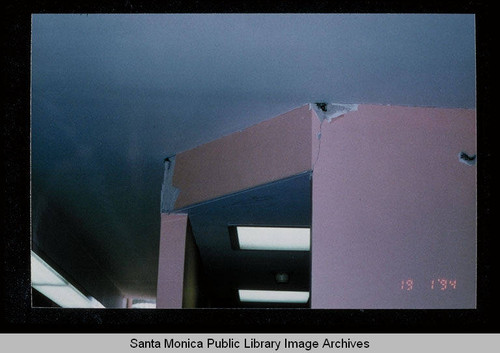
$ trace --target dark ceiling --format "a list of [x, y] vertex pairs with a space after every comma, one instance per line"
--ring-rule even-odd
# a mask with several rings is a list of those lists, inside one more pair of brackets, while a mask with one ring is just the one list
[[[160, 197], [164, 158], [247, 127], [307, 103], [316, 101], [466, 108], [475, 108], [475, 20], [473, 15], [344, 15], [340, 14], [220, 15], [64, 15], [38, 14], [33, 16], [32, 35], [32, 163], [33, 239], [61, 267], [74, 267], [72, 277], [93, 273], [122, 295], [155, 297], [156, 289], [160, 219]], [[62, 249], [55, 244], [76, 244]], [[78, 251], [78, 266], [73, 251]]]

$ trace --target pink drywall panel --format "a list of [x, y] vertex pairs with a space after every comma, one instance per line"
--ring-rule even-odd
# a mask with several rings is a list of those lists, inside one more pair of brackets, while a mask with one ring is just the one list
[[311, 302], [313, 308], [474, 308], [476, 279], [476, 167], [459, 162], [458, 154], [462, 151], [472, 154], [476, 153], [475, 110], [360, 105], [358, 110], [321, 125], [321, 142], [317, 141], [316, 135], [320, 129], [319, 119], [313, 120], [313, 139], [312, 160], [316, 162], [313, 169], [312, 232], [312, 275]]
[[297, 174], [311, 169], [311, 113], [308, 104], [267, 121], [261, 123], [190, 150], [177, 154], [173, 182], [174, 186], [180, 189], [180, 193], [175, 205], [176, 209], [263, 184]]
[[188, 218], [187, 214], [167, 214], [161, 213], [161, 229], [158, 277], [157, 292], [157, 298], [156, 300], [157, 308], [182, 308], [184, 268], [184, 264], [187, 224]]

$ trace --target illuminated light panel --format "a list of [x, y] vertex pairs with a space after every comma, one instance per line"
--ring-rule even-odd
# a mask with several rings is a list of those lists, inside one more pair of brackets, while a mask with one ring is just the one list
[[41, 293], [54, 302], [64, 308], [88, 308], [92, 307], [90, 304], [90, 300], [81, 293], [73, 288], [67, 285], [63, 286], [52, 286], [48, 285], [40, 286], [33, 285], [33, 288], [37, 289]]
[[273, 250], [296, 251], [310, 251], [310, 228], [273, 227], [262, 227], [236, 226], [239, 245], [239, 248], [243, 250]]
[[42, 286], [43, 285], [62, 286], [66, 285], [67, 282], [44, 261], [37, 255], [32, 251], [31, 254], [31, 275], [32, 285]]
[[31, 250], [31, 277], [32, 287], [37, 290], [55, 303], [64, 308], [104, 308], [104, 306], [95, 299], [91, 297], [87, 297], [75, 288], [58, 273], [37, 255]]
[[258, 290], [239, 290], [239, 297], [241, 302], [250, 302], [273, 303], [307, 303], [309, 299], [310, 293], [305, 291], [280, 291]]
[[156, 307], [156, 303], [140, 302], [142, 303], [135, 303], [131, 305], [131, 308], [140, 309], [155, 309]]
[[152, 299], [137, 298], [133, 298], [135, 299], [132, 299], [132, 303], [130, 307], [134, 309], [149, 309], [156, 308], [156, 300]]

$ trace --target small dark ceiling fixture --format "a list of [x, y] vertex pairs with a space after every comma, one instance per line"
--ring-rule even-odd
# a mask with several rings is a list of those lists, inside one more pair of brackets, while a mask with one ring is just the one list
[[275, 275], [275, 279], [277, 283], [281, 284], [288, 283], [289, 281], [289, 274], [285, 272], [277, 272]]

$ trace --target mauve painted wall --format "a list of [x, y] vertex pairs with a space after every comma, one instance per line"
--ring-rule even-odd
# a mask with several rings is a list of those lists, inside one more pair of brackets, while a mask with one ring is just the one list
[[[458, 157], [460, 151], [476, 154], [475, 110], [402, 107], [370, 105], [360, 105], [358, 110], [321, 125], [321, 144], [315, 135], [320, 129], [319, 119], [313, 118], [312, 135], [313, 139], [312, 160], [318, 158], [313, 170], [312, 261], [312, 285], [311, 292], [312, 308], [475, 308], [476, 264], [476, 167], [459, 162]], [[456, 280], [456, 290], [449, 282], [445, 291], [436, 283], [434, 290], [430, 289], [432, 278]], [[401, 280], [413, 280], [411, 291], [406, 284], [401, 291]]]
[[175, 205], [176, 209], [263, 184], [307, 171], [311, 168], [311, 112], [308, 105], [300, 107], [271, 119], [250, 127], [240, 132], [234, 133], [190, 150], [180, 153], [176, 157], [173, 185], [181, 190]]
[[188, 214], [171, 214], [161, 213], [161, 221], [158, 277], [156, 304], [157, 308], [170, 309], [182, 309], [184, 268], [184, 263], [186, 240], [186, 235], [188, 218]]

